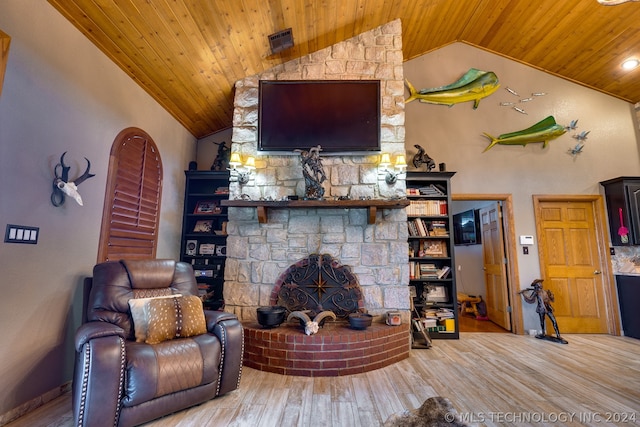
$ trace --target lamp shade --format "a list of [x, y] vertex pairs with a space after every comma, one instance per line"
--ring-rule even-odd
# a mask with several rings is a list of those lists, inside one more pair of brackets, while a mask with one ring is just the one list
[[240, 154], [237, 152], [233, 152], [230, 157], [229, 164], [234, 167], [241, 165], [241, 161]]
[[406, 160], [404, 155], [398, 155], [396, 158], [395, 166], [399, 169], [401, 169], [401, 170], [407, 167], [407, 165]]
[[390, 155], [389, 153], [382, 153], [379, 165], [382, 166], [388, 166], [391, 164]]
[[255, 169], [255, 158], [252, 156], [247, 157], [244, 167], [248, 169]]

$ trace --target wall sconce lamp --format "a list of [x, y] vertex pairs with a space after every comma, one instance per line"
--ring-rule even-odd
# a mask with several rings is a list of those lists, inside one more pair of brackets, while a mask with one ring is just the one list
[[235, 152], [231, 154], [229, 162], [230, 168], [227, 168], [230, 172], [231, 181], [237, 181], [240, 185], [244, 185], [248, 183], [251, 177], [252, 172], [255, 168], [255, 158], [249, 155], [243, 165], [239, 152]]
[[395, 162], [392, 168], [391, 157], [389, 153], [382, 153], [381, 158], [379, 164], [378, 171], [379, 175], [384, 174], [385, 178], [385, 182], [389, 185], [392, 185], [396, 183], [398, 178], [404, 178], [405, 171], [407, 167], [406, 160], [405, 156], [401, 154], [396, 156]]

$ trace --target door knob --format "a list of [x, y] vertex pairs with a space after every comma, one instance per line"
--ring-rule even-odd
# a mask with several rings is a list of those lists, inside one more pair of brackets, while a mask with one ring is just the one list
[[602, 274], [601, 273], [601, 271], [597, 270], [595, 270], [593, 274], [596, 275]]

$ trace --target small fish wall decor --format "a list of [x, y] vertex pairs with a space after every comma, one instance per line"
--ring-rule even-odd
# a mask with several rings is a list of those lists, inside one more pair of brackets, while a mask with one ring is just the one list
[[521, 114], [527, 115], [528, 114], [524, 108], [517, 105], [520, 104], [527, 103], [532, 101], [541, 96], [545, 96], [547, 94], [544, 92], [533, 92], [530, 96], [522, 98], [520, 94], [515, 90], [509, 87], [505, 87], [505, 90], [514, 96], [520, 98], [518, 101], [506, 101], [498, 103], [501, 106], [509, 106], [515, 111]]
[[482, 71], [471, 67], [460, 79], [455, 82], [445, 86], [416, 90], [412, 84], [407, 80], [405, 80], [407, 87], [411, 95], [405, 100], [405, 104], [417, 99], [420, 103], [426, 103], [452, 106], [459, 103], [473, 101], [473, 109], [477, 109], [481, 99], [487, 97], [495, 92], [500, 86], [499, 80], [495, 73], [490, 71]]

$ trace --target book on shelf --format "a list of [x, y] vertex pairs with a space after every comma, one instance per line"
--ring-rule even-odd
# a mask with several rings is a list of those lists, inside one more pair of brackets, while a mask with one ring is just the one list
[[440, 269], [438, 269], [437, 274], [437, 278], [439, 279], [443, 279], [447, 277], [449, 275], [450, 271], [450, 267], [448, 266], [444, 266]]
[[420, 218], [417, 218], [413, 221], [416, 223], [419, 233], [420, 237], [425, 237], [429, 235], [427, 226], [424, 221]]
[[407, 215], [412, 216], [446, 216], [448, 212], [448, 206], [446, 200], [410, 200], [410, 204], [406, 207]]
[[410, 221], [407, 222], [408, 232], [409, 232], [409, 236], [413, 237], [417, 237], [418, 235], [417, 227], [414, 222], [410, 220]]
[[414, 218], [407, 221], [408, 230], [410, 237], [427, 237], [431, 236], [442, 237], [449, 237], [447, 222], [438, 220], [432, 221], [426, 220], [423, 218]]

